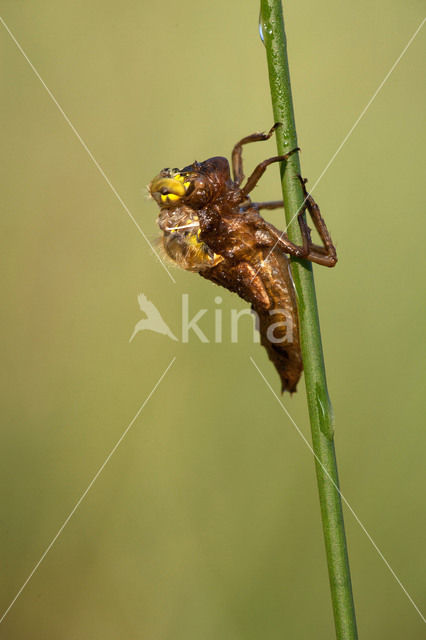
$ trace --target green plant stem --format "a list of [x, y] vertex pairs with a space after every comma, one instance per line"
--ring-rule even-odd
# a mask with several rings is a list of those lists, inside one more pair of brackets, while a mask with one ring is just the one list
[[[356, 622], [340, 494], [337, 489], [339, 485], [334, 443], [333, 414], [328, 394], [315, 290], [311, 263], [299, 260], [292, 260], [292, 271], [297, 293], [305, 381], [310, 420], [323, 527], [336, 631], [336, 637], [340, 640], [355, 640], [357, 636]], [[297, 146], [297, 140], [292, 98], [281, 0], [261, 0], [261, 21], [267, 57], [274, 116], [274, 120], [283, 124], [276, 132], [278, 152], [282, 155]], [[303, 190], [297, 176], [301, 174], [299, 156], [296, 152], [289, 159], [282, 171], [282, 189], [289, 237], [294, 243], [301, 244], [301, 234], [295, 217], [304, 199]]]

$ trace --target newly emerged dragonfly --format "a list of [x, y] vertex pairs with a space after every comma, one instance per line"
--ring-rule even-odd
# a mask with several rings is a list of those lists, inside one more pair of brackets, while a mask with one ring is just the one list
[[[300, 342], [296, 297], [291, 275], [288, 254], [330, 267], [337, 263], [336, 251], [318, 206], [305, 189], [305, 181], [300, 177], [305, 196], [304, 204], [297, 217], [303, 240], [303, 246], [294, 245], [286, 235], [261, 217], [259, 210], [283, 207], [282, 201], [254, 203], [249, 196], [268, 166], [273, 163], [286, 161], [294, 151], [265, 160], [256, 167], [244, 185], [242, 150], [244, 144], [270, 139], [279, 122], [267, 133], [255, 133], [240, 140], [234, 147], [232, 153], [232, 180], [228, 160], [223, 157], [214, 157], [200, 163], [196, 162], [181, 169], [164, 169], [150, 182], [149, 191], [160, 207], [158, 223], [163, 233], [163, 245], [168, 256], [183, 269], [197, 272], [203, 277], [237, 294], [251, 304], [257, 315], [261, 341], [281, 377], [282, 391], [294, 392], [303, 370]], [[324, 246], [313, 244], [303, 213], [307, 209]]]

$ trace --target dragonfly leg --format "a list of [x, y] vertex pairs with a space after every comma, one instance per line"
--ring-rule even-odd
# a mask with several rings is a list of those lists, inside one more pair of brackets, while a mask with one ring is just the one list
[[[297, 216], [302, 236], [303, 245], [301, 246], [292, 243], [285, 232], [281, 232], [275, 227], [269, 223], [265, 222], [275, 240], [275, 244], [281, 247], [283, 251], [295, 257], [305, 259], [324, 266], [333, 267], [337, 261], [337, 254], [325, 222], [321, 215], [319, 208], [312, 196], [306, 191], [305, 180], [299, 176], [299, 178], [303, 186], [304, 196], [304, 202]], [[314, 244], [311, 239], [310, 229], [303, 214], [307, 210], [319, 235], [323, 245]]]
[[232, 153], [232, 165], [234, 181], [237, 187], [241, 184], [244, 178], [242, 154], [242, 146], [248, 143], [267, 140], [272, 137], [274, 132], [282, 123], [275, 123], [268, 133], [255, 133], [241, 139], [234, 147]]
[[300, 149], [297, 147], [286, 154], [279, 156], [275, 156], [271, 158], [265, 160], [258, 165], [254, 170], [248, 179], [246, 184], [241, 190], [244, 195], [248, 195], [255, 187], [265, 171], [268, 166], [273, 163], [285, 161], [294, 153]]
[[314, 244], [311, 239], [309, 228], [303, 215], [303, 209], [298, 216], [298, 220], [304, 241], [304, 247], [308, 249], [306, 259], [328, 267], [333, 267], [337, 261], [337, 253], [328, 230], [325, 222], [321, 215], [319, 207], [313, 198], [306, 190], [306, 180], [299, 176], [303, 188], [305, 205], [304, 206], [308, 211], [310, 216], [324, 246]]
[[271, 210], [284, 207], [284, 204], [282, 200], [280, 201], [255, 202], [250, 203], [249, 206], [253, 207], [257, 210], [265, 209], [266, 210]]

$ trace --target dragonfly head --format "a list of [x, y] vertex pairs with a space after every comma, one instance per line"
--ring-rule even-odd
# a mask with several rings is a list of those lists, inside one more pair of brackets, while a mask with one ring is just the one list
[[162, 170], [151, 182], [148, 188], [151, 195], [161, 207], [172, 207], [179, 203], [189, 190], [191, 183], [184, 174], [177, 169], [167, 169]]
[[172, 208], [184, 204], [194, 209], [199, 209], [214, 201], [228, 189], [231, 183], [228, 161], [224, 158], [216, 157], [201, 163], [196, 162], [181, 169], [163, 169], [151, 182], [148, 188], [151, 195], [162, 208]]

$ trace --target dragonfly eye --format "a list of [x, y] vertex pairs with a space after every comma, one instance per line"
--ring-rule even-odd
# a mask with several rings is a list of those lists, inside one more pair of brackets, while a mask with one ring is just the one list
[[161, 205], [170, 205], [175, 204], [186, 195], [191, 183], [187, 178], [187, 176], [178, 172], [178, 170], [169, 171], [169, 175], [165, 175], [165, 170], [162, 171], [151, 183], [149, 187], [150, 192], [154, 199]]

